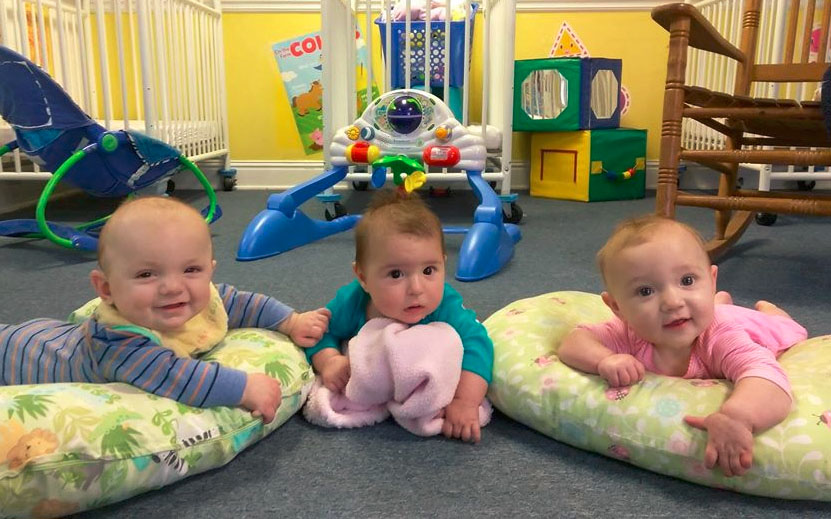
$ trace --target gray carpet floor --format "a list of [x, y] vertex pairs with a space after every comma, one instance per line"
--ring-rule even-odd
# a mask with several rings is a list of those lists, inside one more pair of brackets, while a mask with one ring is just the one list
[[[758, 517], [829, 517], [830, 503], [774, 500], [704, 487], [654, 473], [552, 440], [497, 413], [477, 446], [439, 438], [419, 439], [390, 422], [359, 430], [333, 431], [311, 426], [299, 415], [225, 466], [132, 499], [78, 515], [82, 518], [323, 517], [688, 517], [715, 516]], [[510, 264], [494, 277], [468, 284], [449, 279], [482, 320], [511, 301], [555, 290], [600, 291], [602, 287], [593, 262], [594, 254], [619, 219], [653, 211], [654, 199], [586, 204], [521, 196], [523, 237]], [[772, 228], [752, 225], [738, 245], [719, 264], [719, 288], [732, 292], [737, 303], [748, 305], [763, 297], [783, 306], [814, 335], [831, 334], [831, 301], [828, 297], [831, 220], [781, 216]], [[268, 192], [239, 191], [218, 194], [225, 216], [212, 226], [218, 265], [215, 280], [267, 293], [301, 310], [324, 305], [339, 286], [351, 280], [352, 233], [343, 233], [272, 258], [251, 262], [235, 262], [236, 246], [247, 224], [265, 205]], [[94, 295], [87, 278], [95, 257], [33, 240], [0, 238], [0, 277], [5, 295], [0, 312], [0, 322], [17, 322], [38, 316], [62, 318]], [[86, 221], [106, 213], [114, 204], [81, 195], [57, 202], [49, 208], [49, 217], [64, 221]], [[428, 200], [446, 224], [468, 225], [477, 202], [470, 191], [454, 191], [450, 197]], [[678, 215], [707, 234], [711, 228], [711, 213], [687, 209]], [[343, 203], [351, 213], [359, 213], [366, 204], [368, 193], [347, 192]], [[448, 236], [449, 272], [454, 272], [461, 236]], [[312, 200], [303, 208], [312, 217], [322, 216], [322, 207]], [[176, 193], [198, 205], [205, 203], [198, 193]]]

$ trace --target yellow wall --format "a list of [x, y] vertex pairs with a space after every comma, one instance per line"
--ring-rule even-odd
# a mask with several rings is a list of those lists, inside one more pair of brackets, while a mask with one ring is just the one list
[[[320, 15], [315, 13], [225, 13], [223, 19], [226, 65], [228, 110], [231, 154], [234, 160], [297, 160], [322, 159], [321, 154], [305, 155], [299, 139], [276, 61], [271, 50], [272, 44], [320, 29]], [[623, 59], [623, 84], [630, 90], [632, 105], [621, 125], [649, 129], [648, 159], [657, 159], [668, 36], [650, 17], [648, 11], [639, 12], [517, 13], [516, 59], [547, 57], [561, 23], [566, 20], [580, 37], [592, 56]], [[527, 161], [530, 148], [530, 133], [516, 133], [514, 140], [514, 159]], [[474, 77], [478, 77], [481, 60], [481, 30], [477, 30], [473, 53]], [[481, 101], [475, 93], [472, 100], [472, 113], [477, 115]], [[482, 91], [478, 81], [471, 84], [475, 92]], [[373, 26], [375, 46], [378, 42], [377, 31]]]
[[[517, 13], [516, 59], [528, 59], [548, 56], [562, 22], [566, 21], [580, 38], [592, 57], [622, 58], [622, 83], [629, 91], [631, 98], [630, 110], [621, 118], [621, 126], [648, 129], [647, 160], [657, 159], [659, 147], [668, 40], [668, 33], [651, 19], [649, 11], [625, 12]], [[530, 132], [515, 133], [514, 143], [515, 149], [514, 158], [527, 160], [530, 149]]]
[[223, 27], [224, 37], [230, 148], [232, 160], [303, 160], [320, 158], [320, 155], [305, 156], [294, 122], [290, 106], [271, 47], [275, 43], [320, 30], [320, 14], [250, 13], [223, 13]]

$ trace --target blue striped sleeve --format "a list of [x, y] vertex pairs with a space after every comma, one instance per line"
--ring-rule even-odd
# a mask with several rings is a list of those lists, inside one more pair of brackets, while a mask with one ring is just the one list
[[[74, 353], [81, 334], [76, 332], [79, 326], [46, 318], [32, 320], [16, 325], [0, 325], [0, 385], [32, 384], [36, 383], [86, 381], [82, 372], [70, 369], [65, 360], [68, 355], [61, 355], [61, 350], [68, 344], [67, 352]], [[40, 370], [44, 359], [61, 365], [57, 374], [63, 378], [50, 378]]]
[[218, 284], [217, 288], [229, 318], [228, 325], [229, 329], [248, 327], [276, 330], [280, 324], [294, 312], [292, 308], [269, 296], [262, 294], [238, 290], [228, 284]]
[[99, 374], [109, 381], [126, 383], [162, 397], [173, 399], [181, 403], [194, 407], [235, 406], [240, 403], [247, 377], [245, 372], [214, 363], [195, 359], [178, 357], [171, 351], [156, 344], [143, 336], [127, 332], [116, 331], [98, 326], [91, 340], [91, 349]]

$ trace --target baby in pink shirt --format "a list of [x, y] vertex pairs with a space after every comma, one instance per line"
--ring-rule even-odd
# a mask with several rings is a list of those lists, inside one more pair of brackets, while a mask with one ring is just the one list
[[[686, 371], [679, 375], [685, 378], [718, 378], [736, 381], [746, 377], [759, 377], [771, 381], [790, 395], [790, 382], [775, 357], [794, 344], [807, 338], [807, 332], [803, 327], [785, 315], [770, 314], [730, 304], [715, 304], [713, 323], [701, 333], [691, 350]], [[676, 373], [665, 373], [655, 364], [655, 346], [643, 339], [624, 321], [616, 317], [603, 323], [579, 325], [579, 329], [587, 330], [607, 348], [616, 354], [629, 354], [642, 363], [647, 371], [668, 375]], [[719, 292], [716, 298], [729, 297], [725, 292]]]
[[631, 385], [643, 378], [644, 371], [687, 378], [725, 378], [735, 383], [733, 391], [718, 411], [705, 417], [688, 416], [684, 419], [689, 425], [708, 431], [708, 442], [705, 453], [705, 464], [709, 469], [718, 464], [726, 476], [743, 475], [752, 464], [753, 435], [781, 422], [790, 411], [792, 400], [790, 384], [776, 357], [791, 346], [807, 337], [807, 331], [776, 305], [765, 301], [756, 302], [756, 310], [733, 306], [729, 293], [716, 291], [717, 266], [711, 265], [702, 240], [695, 230], [679, 222], [656, 216], [644, 216], [620, 224], [596, 257], [607, 288], [601, 297], [615, 315], [612, 320], [594, 325], [580, 325], [562, 340], [558, 353], [561, 362], [580, 370], [601, 375], [612, 387]]

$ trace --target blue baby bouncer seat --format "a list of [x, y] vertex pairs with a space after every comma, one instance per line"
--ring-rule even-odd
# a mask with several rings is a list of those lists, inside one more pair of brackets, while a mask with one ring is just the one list
[[40, 167], [53, 173], [37, 203], [36, 218], [0, 221], [0, 236], [17, 236], [46, 238], [59, 245], [73, 249], [92, 250], [97, 249], [97, 233], [109, 216], [74, 227], [46, 221], [45, 209], [50, 196], [60, 181], [64, 180], [91, 195], [102, 197], [123, 197], [168, 179], [181, 167], [189, 169], [206, 190], [210, 203], [203, 213], [209, 223], [222, 216], [213, 188], [199, 168], [174, 148], [163, 142], [132, 130], [109, 131], [89, 117], [47, 73], [23, 56], [0, 44], [0, 115], [14, 130], [16, 140], [0, 146], [0, 156], [18, 148]]

